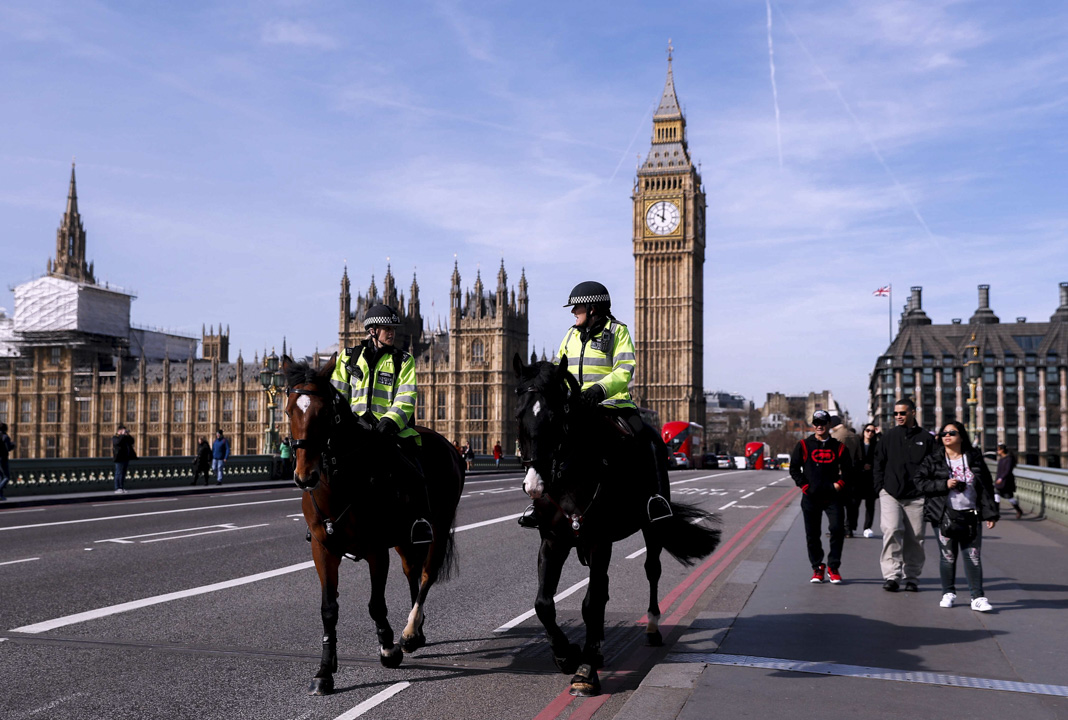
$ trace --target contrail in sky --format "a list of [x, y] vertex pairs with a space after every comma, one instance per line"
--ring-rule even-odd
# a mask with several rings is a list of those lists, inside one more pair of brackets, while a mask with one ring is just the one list
[[777, 95], [777, 88], [775, 74], [774, 56], [772, 34], [772, 9], [770, 0], [766, 0], [767, 20], [767, 35], [769, 55], [770, 79], [774, 102], [779, 166], [783, 167], [783, 158], [780, 125], [780, 112]]
[[[845, 98], [838, 86], [831, 81], [798, 35], [792, 28], [788, 20], [778, 7], [776, 9], [790, 33], [807, 56], [822, 78], [835, 92], [840, 102], [858, 130], [866, 143], [891, 180], [898, 192], [928, 236], [936, 245], [939, 249], [945, 251], [941, 244], [931, 231], [927, 223], [890, 167]], [[769, 5], [772, 0], [765, 0]]]

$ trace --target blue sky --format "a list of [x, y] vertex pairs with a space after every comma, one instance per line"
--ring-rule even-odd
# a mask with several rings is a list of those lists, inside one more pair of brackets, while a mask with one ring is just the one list
[[301, 354], [336, 343], [339, 281], [346, 260], [355, 289], [381, 279], [388, 257], [402, 289], [417, 271], [424, 316], [445, 310], [454, 255], [468, 288], [479, 268], [491, 288], [503, 257], [513, 285], [524, 267], [531, 288], [531, 341], [552, 351], [570, 320], [562, 301], [576, 282], [595, 277], [609, 286], [621, 321], [634, 313], [630, 197], [637, 157], [648, 150], [652, 115], [664, 85], [667, 39], [675, 45], [674, 80], [687, 117], [691, 155], [701, 163], [708, 201], [704, 363], [706, 388], [740, 392], [762, 404], [765, 393], [831, 389], [856, 417], [865, 415], [867, 375], [887, 343], [887, 301], [870, 295], [877, 286], [894, 283], [894, 323], [911, 285], [924, 286], [924, 308], [937, 323], [973, 314], [977, 283], [990, 283], [993, 309], [1004, 319], [1046, 320], [1058, 304], [1057, 282], [1068, 280], [1068, 132], [1068, 8], [1057, 2], [800, 0], [649, 3], [282, 2], [204, 3], [8, 1], [0, 7], [0, 222], [2, 306], [14, 307], [8, 287], [43, 273], [63, 209], [72, 155], [77, 158], [80, 206], [98, 278], [136, 290], [133, 322], [198, 334], [203, 323], [229, 323], [232, 347], [247, 357], [287, 340]]

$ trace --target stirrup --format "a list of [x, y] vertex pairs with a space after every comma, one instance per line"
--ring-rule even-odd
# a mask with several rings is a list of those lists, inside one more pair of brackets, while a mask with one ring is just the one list
[[647, 500], [647, 512], [650, 522], [654, 522], [660, 520], [671, 517], [673, 514], [669, 503], [665, 498], [658, 494], [654, 494]]
[[525, 510], [517, 522], [522, 527], [530, 529], [536, 529], [539, 527], [533, 504], [530, 504]]
[[424, 544], [430, 544], [433, 540], [433, 530], [429, 522], [423, 518], [418, 518], [413, 523], [411, 529], [411, 542], [413, 545]]

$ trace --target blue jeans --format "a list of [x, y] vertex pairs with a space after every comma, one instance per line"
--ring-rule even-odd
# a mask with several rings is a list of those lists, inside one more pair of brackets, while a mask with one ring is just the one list
[[940, 576], [943, 593], [956, 593], [956, 569], [958, 556], [963, 562], [965, 575], [972, 600], [985, 596], [983, 585], [983, 575], [981, 563], [982, 529], [983, 522], [979, 519], [976, 537], [968, 543], [948, 538], [941, 534], [939, 525], [932, 523], [940, 553]]
[[129, 461], [124, 461], [115, 463], [115, 474], [114, 479], [115, 489], [118, 490], [123, 489], [124, 481]]
[[216, 476], [216, 481], [218, 485], [222, 483], [224, 463], [225, 461], [221, 459], [212, 459], [212, 471]]

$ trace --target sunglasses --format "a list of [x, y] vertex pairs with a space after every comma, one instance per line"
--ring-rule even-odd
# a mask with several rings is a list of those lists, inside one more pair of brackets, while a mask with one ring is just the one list
[[939, 437], [956, 437], [960, 434], [955, 430], [945, 431], [939, 433]]
[[876, 431], [873, 429], [869, 429], [871, 428], [864, 430], [864, 433], [873, 433]]
[[895, 416], [904, 416], [908, 415], [909, 411], [894, 411], [893, 414]]

